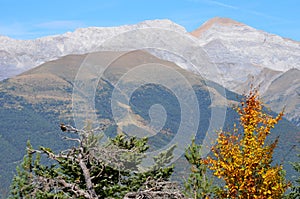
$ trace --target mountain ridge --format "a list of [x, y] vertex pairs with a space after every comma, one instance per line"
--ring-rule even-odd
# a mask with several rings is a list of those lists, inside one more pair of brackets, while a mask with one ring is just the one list
[[[108, 38], [124, 32], [141, 28], [166, 28], [172, 30], [181, 32], [184, 34], [189, 34], [193, 35], [199, 39], [199, 35], [194, 31], [201, 30], [202, 34], [216, 26], [216, 24], [224, 26], [233, 26], [245, 27], [252, 31], [258, 31], [258, 30], [244, 24], [228, 18], [224, 18], [216, 17], [206, 22], [196, 30], [188, 33], [185, 28], [167, 19], [157, 20], [149, 20], [133, 25], [126, 25], [115, 27], [95, 27], [81, 28], [77, 29], [73, 32], [67, 32], [63, 34], [43, 37], [31, 40], [18, 40], [10, 38], [6, 36], [0, 36], [0, 43], [4, 44], [0, 49], [0, 69], [1, 73], [0, 80], [13, 76], [44, 63], [68, 54], [82, 54], [92, 52], [103, 41]], [[263, 31], [259, 31], [263, 34], [271, 38], [277, 40], [283, 39], [282, 37], [270, 34]], [[203, 45], [209, 43], [210, 39], [206, 35], [205, 39], [200, 39], [200, 43]], [[300, 49], [300, 42], [284, 40], [285, 42], [292, 43], [296, 43]], [[267, 42], [266, 38], [261, 38], [262, 42]], [[6, 71], [9, 75], [4, 75]]]
[[[201, 25], [197, 28], [190, 32], [193, 36], [198, 37], [200, 37], [203, 32], [212, 27], [212, 26], [217, 24], [225, 26], [242, 26], [247, 27], [247, 28], [256, 30], [270, 34], [275, 36], [277, 34], [269, 33], [266, 31], [257, 29], [250, 26], [246, 24], [230, 18], [224, 17], [219, 17], [217, 16], [206, 21]], [[295, 40], [291, 38], [279, 36], [280, 37], [287, 41], [299, 43], [300, 45], [300, 41]]]
[[0, 80], [14, 76], [41, 64], [69, 54], [83, 54], [96, 51], [94, 50], [104, 41], [108, 38], [112, 37], [125, 32], [143, 28], [156, 28], [169, 29], [181, 32], [186, 32], [185, 28], [176, 24], [169, 20], [166, 19], [162, 20], [147, 20], [137, 24], [131, 25], [125, 25], [117, 27], [97, 27], [81, 28], [77, 29], [73, 32], [67, 32], [63, 34], [43, 37], [31, 40], [19, 40], [10, 38], [6, 36], [0, 36], [0, 43], [5, 45], [0, 45]]

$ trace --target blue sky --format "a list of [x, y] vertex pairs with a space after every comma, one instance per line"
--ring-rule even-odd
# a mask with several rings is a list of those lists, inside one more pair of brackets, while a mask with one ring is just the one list
[[258, 29], [296, 40], [300, 42], [300, 3], [296, 0], [281, 0], [277, 1], [273, 0], [201, 0], [104, 0], [73, 0], [69, 1], [65, 0], [0, 0], [0, 34], [19, 39], [31, 39], [43, 36], [55, 34], [60, 34], [69, 31], [73, 31], [77, 28], [81, 27], [98, 26], [116, 26], [128, 24], [134, 24], [145, 20], [154, 19], [169, 19], [183, 26], [189, 31], [196, 29], [207, 20], [216, 16], [223, 17], [228, 17], [246, 24]]

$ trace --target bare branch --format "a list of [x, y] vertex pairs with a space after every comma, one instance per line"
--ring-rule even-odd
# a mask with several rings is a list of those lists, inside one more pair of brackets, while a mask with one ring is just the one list
[[77, 138], [72, 138], [65, 136], [62, 138], [68, 141], [75, 141], [79, 143], [81, 143], [81, 140]]
[[77, 197], [82, 196], [88, 199], [90, 199], [94, 198], [90, 193], [85, 190], [84, 190], [79, 187], [75, 183], [71, 183], [67, 182], [61, 177], [56, 178], [54, 179], [50, 179], [42, 176], [38, 176], [37, 181], [36, 183], [40, 185], [45, 191], [50, 191], [50, 188], [59, 190], [66, 189], [74, 193]]
[[[87, 189], [90, 195], [94, 197], [93, 198], [97, 199], [98, 197], [94, 189], [89, 170], [86, 165], [84, 161], [81, 159], [79, 160], [79, 164], [81, 168], [82, 169], [86, 184]], [[80, 158], [82, 157], [78, 157]]]

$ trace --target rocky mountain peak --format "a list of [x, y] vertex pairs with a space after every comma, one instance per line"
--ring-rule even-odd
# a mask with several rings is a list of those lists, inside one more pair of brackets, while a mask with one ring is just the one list
[[202, 33], [210, 29], [214, 26], [246, 26], [245, 24], [238, 22], [229, 18], [216, 17], [207, 21], [203, 24], [197, 29], [191, 32], [192, 35], [196, 37], [201, 37]]

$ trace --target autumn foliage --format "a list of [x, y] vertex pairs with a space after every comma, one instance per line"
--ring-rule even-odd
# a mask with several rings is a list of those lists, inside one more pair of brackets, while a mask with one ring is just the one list
[[259, 98], [259, 94], [257, 90], [252, 90], [245, 98], [237, 109], [237, 111], [240, 116], [240, 123], [244, 133], [239, 135], [236, 125], [232, 133], [221, 131], [219, 134], [216, 145], [212, 149], [213, 155], [202, 162], [207, 165], [212, 170], [214, 175], [224, 180], [225, 184], [220, 194], [222, 198], [257, 198], [261, 199], [274, 198], [281, 198], [288, 186], [283, 175], [282, 165], [271, 166], [273, 152], [278, 142], [278, 138], [270, 144], [266, 144], [266, 138], [271, 132], [271, 130], [283, 116], [283, 112], [279, 113], [275, 118], [269, 115], [262, 110], [262, 103]]

